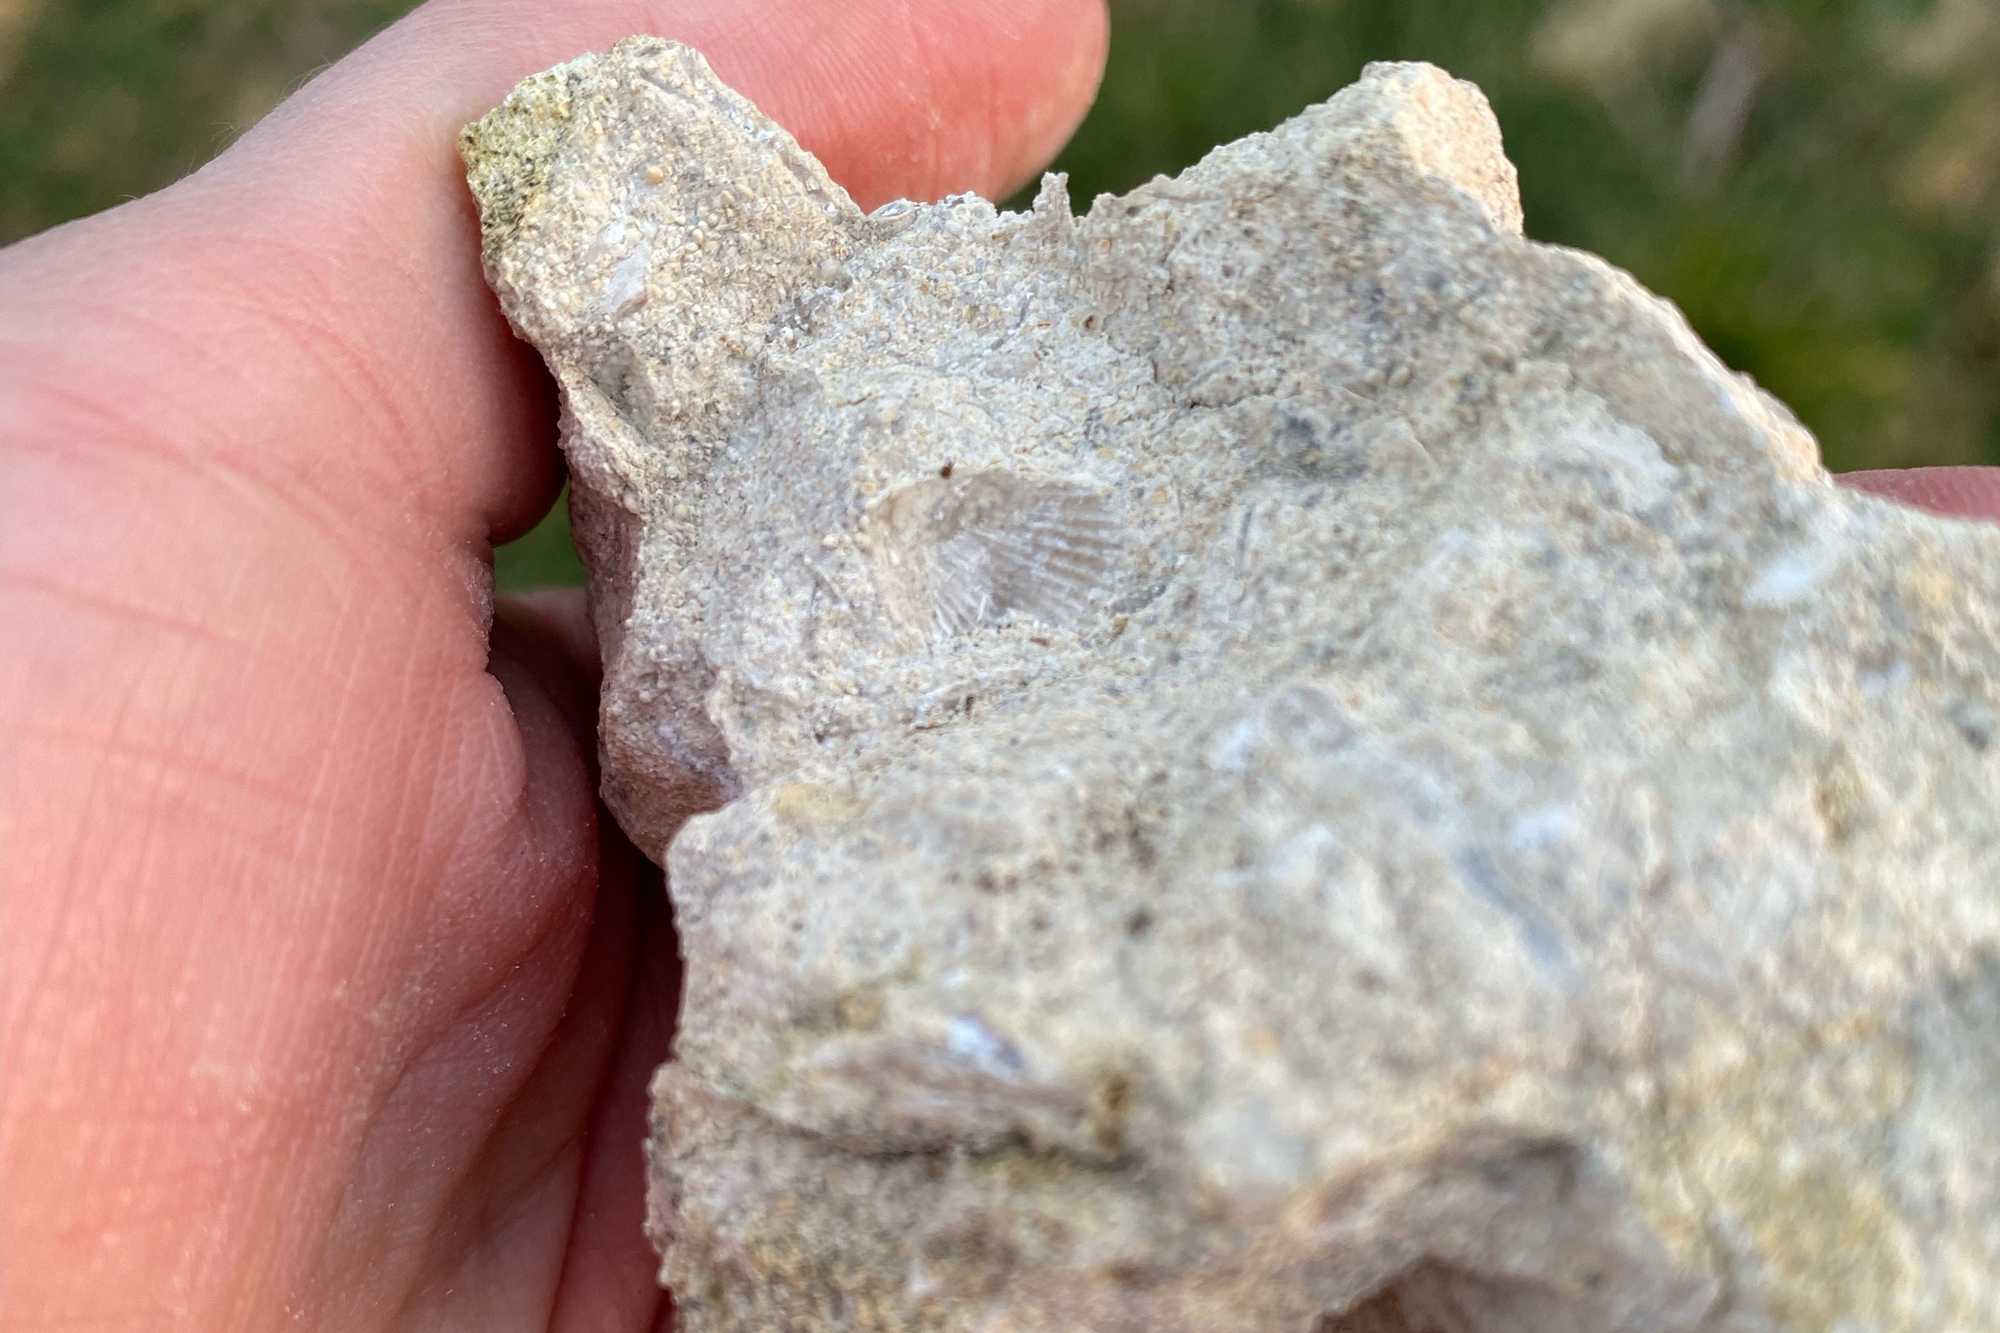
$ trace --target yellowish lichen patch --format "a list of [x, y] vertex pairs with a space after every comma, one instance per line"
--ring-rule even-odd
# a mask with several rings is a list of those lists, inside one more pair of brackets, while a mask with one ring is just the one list
[[459, 148], [470, 186], [480, 208], [482, 228], [482, 256], [489, 262], [514, 234], [534, 202], [546, 187], [549, 169], [572, 113], [570, 66], [548, 70], [523, 81], [501, 105], [460, 131]]

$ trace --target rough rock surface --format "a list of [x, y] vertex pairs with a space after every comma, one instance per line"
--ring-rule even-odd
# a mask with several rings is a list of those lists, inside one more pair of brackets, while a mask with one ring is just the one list
[[465, 137], [492, 285], [561, 381], [577, 523], [606, 654], [605, 791], [632, 836], [669, 868], [688, 969], [678, 1056], [656, 1079], [650, 1222], [687, 1330], [1443, 1331], [1964, 1330], [2000, 1328], [2000, 533], [1836, 490], [1788, 412], [1707, 353], [1674, 310], [1592, 256], [1526, 241], [1496, 124], [1478, 91], [1424, 65], [1379, 65], [1329, 103], [1074, 218], [1057, 177], [1024, 215], [968, 197], [861, 213], [811, 158], [681, 46], [640, 38], [529, 80]]

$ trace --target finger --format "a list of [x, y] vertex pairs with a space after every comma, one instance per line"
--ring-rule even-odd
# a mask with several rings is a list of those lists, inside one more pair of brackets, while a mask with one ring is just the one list
[[661, 873], [625, 842], [637, 898], [630, 997], [624, 1009], [618, 1044], [584, 1143], [576, 1205], [550, 1321], [550, 1333], [650, 1327], [668, 1300], [656, 1284], [657, 1257], [647, 1237], [647, 1174], [643, 1152], [650, 1108], [649, 1085], [654, 1071], [669, 1058], [681, 986], [678, 944]]
[[[805, 0], [633, 0], [553, 7], [504, 0], [434, 0], [299, 95], [243, 142], [245, 150], [282, 151], [300, 127], [313, 132], [329, 104], [361, 118], [368, 130], [405, 139], [420, 156], [454, 148], [457, 129], [493, 108], [524, 75], [636, 32], [682, 39], [704, 52], [720, 76], [794, 134], [865, 207], [903, 194], [927, 199], [968, 188], [994, 196], [1016, 187], [1066, 141], [1094, 91], [1104, 55], [1105, 19], [1101, 5], [1073, 0], [894, 0], [830, 6]], [[392, 100], [357, 98], [384, 71], [394, 80]]]
[[[431, 1251], [403, 1258], [429, 1275], [424, 1316], [441, 1326], [492, 1324], [493, 1305], [547, 1304], [550, 1330], [650, 1328], [666, 1299], [654, 1280], [654, 1258], [646, 1236], [644, 1143], [651, 1072], [669, 1056], [680, 985], [678, 948], [660, 871], [646, 862], [600, 806], [597, 813], [598, 890], [588, 945], [576, 966], [561, 1016], [529, 1078], [510, 1094], [481, 1151], [482, 1169], [461, 1179], [452, 1195], [431, 1204], [441, 1217]], [[530, 770], [588, 762], [592, 773], [598, 650], [582, 591], [564, 589], [502, 599], [495, 612], [494, 670], [523, 725]], [[532, 720], [562, 718], [567, 735]], [[547, 1265], [522, 1264], [522, 1252], [547, 1258]]]
[[[324, 1270], [287, 1298], [295, 1309], [330, 1327], [367, 1327], [384, 1309], [400, 1309], [410, 1324], [441, 1327], [512, 1327], [524, 1311], [546, 1308], [562, 1274], [598, 1100], [611, 1085], [640, 961], [634, 947], [641, 910], [640, 858], [589, 794], [594, 784], [594, 645], [577, 630], [574, 597], [506, 599], [496, 609], [488, 671], [501, 690], [520, 743], [520, 826], [509, 837], [524, 874], [483, 877], [488, 911], [455, 913], [454, 932], [463, 942], [463, 967], [431, 970], [422, 1011], [405, 1016], [398, 1041], [408, 1049], [390, 1095], [371, 1113], [366, 1145], [349, 1170], [345, 1198], [318, 1250]], [[628, 1262], [627, 1271], [606, 1295], [629, 1305], [649, 1297], [648, 1265]], [[411, 1169], [411, 1163], [449, 1164], [449, 1169]], [[642, 1326], [636, 1316], [605, 1328]]]
[[[447, 1328], [584, 1327], [611, 1332], [646, 1328], [662, 1300], [644, 1227], [645, 1079], [668, 1054], [678, 981], [677, 957], [661, 881], [606, 817], [599, 827], [599, 883], [586, 946], [569, 963], [563, 1003], [548, 1011], [560, 1020], [543, 1029], [503, 1101], [489, 1098], [485, 1077], [463, 1077], [436, 1095], [431, 1121], [394, 1148], [400, 1161], [418, 1160], [441, 1137], [474, 1127], [481, 1141], [472, 1169], [454, 1173], [409, 1173], [393, 1185], [375, 1184], [355, 1212], [357, 1232], [375, 1228], [389, 1209], [406, 1222], [391, 1238], [421, 1236], [421, 1245], [370, 1246], [365, 1235], [341, 1251], [356, 1261], [352, 1271], [334, 1273], [322, 1326], [366, 1327], [365, 1313], [387, 1292], [415, 1290], [400, 1306], [405, 1326]], [[494, 1009], [494, 1015], [518, 1026], [525, 1014]]]
[[1860, 471], [1837, 475], [1837, 482], [1942, 515], [2000, 521], [2000, 467], [1950, 466], [1912, 469]]
[[199, 462], [266, 488], [307, 485], [309, 505], [353, 524], [373, 521], [418, 544], [475, 545], [516, 535], [545, 508], [556, 484], [547, 385], [505, 327], [479, 274], [477, 226], [454, 150], [459, 128], [497, 103], [520, 76], [640, 30], [678, 37], [705, 51], [720, 72], [797, 134], [867, 206], [893, 195], [1008, 189], [1058, 148], [1089, 102], [1105, 47], [1102, 0], [893, 0], [828, 6], [816, 0], [617, 0], [549, 6], [520, 0], [434, 0], [310, 84], [207, 169], [161, 195], [15, 248], [13, 302], [41, 307], [31, 369], [39, 380], [87, 378], [119, 399], [146, 403], [151, 434], [200, 444]]

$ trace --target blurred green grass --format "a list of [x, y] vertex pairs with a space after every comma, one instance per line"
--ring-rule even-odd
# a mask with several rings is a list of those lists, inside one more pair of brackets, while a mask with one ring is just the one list
[[[1529, 235], [1600, 252], [1679, 304], [1711, 347], [1790, 403], [1818, 436], [1834, 469], [2000, 461], [2000, 0], [1115, 0], [1111, 59], [1099, 101], [1059, 162], [1079, 203], [1187, 165], [1213, 145], [1271, 125], [1351, 81], [1369, 59], [1428, 59], [1480, 84], [1494, 104], [1520, 175]], [[0, 0], [0, 239], [11, 240], [164, 185], [219, 151], [291, 88], [408, 6], [386, 0]], [[561, 507], [532, 535], [496, 553], [502, 588], [580, 580]]]

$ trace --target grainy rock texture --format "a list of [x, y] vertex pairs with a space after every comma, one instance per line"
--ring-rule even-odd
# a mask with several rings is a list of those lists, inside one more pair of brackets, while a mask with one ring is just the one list
[[686, 1329], [1410, 1333], [1969, 1330], [2000, 1326], [2000, 530], [1929, 517], [1833, 488], [1788, 412], [1708, 354], [1674, 310], [1592, 256], [1527, 242], [1495, 122], [1477, 90], [1424, 65], [1377, 65], [1333, 101], [1075, 218], [1057, 177], [1024, 215], [968, 197], [861, 213], [806, 153], [678, 45], [640, 38], [529, 80], [465, 137], [493, 287], [561, 381], [576, 520], [606, 655], [605, 792], [631, 835], [669, 868], [688, 969], [678, 1055], [655, 1082], [651, 1223]]

